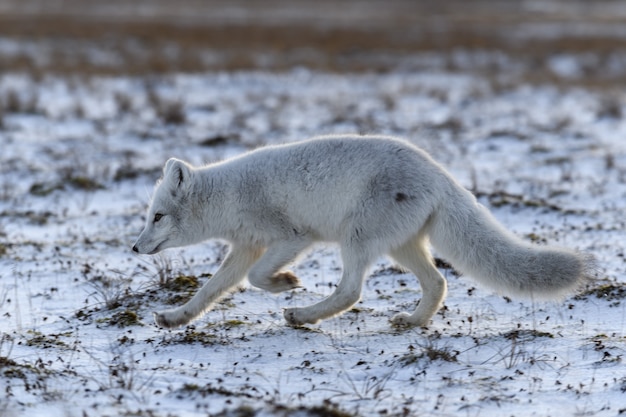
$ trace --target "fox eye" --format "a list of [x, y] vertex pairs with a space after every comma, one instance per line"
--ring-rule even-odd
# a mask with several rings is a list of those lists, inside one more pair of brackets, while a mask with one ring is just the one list
[[164, 215], [160, 213], [156, 213], [154, 217], [154, 218], [153, 222], [155, 223], [161, 220], [161, 219]]

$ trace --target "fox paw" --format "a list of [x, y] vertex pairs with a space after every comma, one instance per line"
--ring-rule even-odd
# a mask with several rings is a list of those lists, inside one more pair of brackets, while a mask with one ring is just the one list
[[296, 327], [301, 326], [307, 324], [317, 324], [321, 319], [321, 317], [312, 314], [312, 312], [306, 308], [288, 308], [284, 310], [284, 316], [288, 324]]
[[301, 309], [297, 308], [288, 308], [284, 310], [284, 317], [288, 324], [292, 326], [300, 326], [306, 323], [301, 319], [300, 318], [298, 312]]
[[392, 326], [395, 327], [400, 328], [421, 327], [425, 327], [428, 323], [430, 319], [413, 318], [411, 314], [404, 312], [394, 315], [390, 320]]
[[155, 322], [158, 326], [162, 328], [171, 329], [179, 327], [188, 323], [190, 320], [186, 319], [185, 315], [181, 315], [181, 314], [173, 310], [166, 310], [168, 311], [157, 312], [153, 313], [154, 318]]
[[273, 293], [277, 293], [285, 291], [292, 290], [297, 288], [301, 288], [301, 281], [293, 272], [289, 271], [282, 271], [273, 275], [269, 280], [269, 282], [261, 287], [262, 288]]

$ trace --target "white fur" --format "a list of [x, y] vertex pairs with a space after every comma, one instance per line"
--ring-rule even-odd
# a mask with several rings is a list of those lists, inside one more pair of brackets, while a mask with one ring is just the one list
[[551, 299], [573, 289], [586, 278], [589, 268], [589, 257], [566, 249], [540, 247], [528, 244], [503, 229], [484, 207], [423, 151], [403, 141], [387, 137], [330, 136], [287, 145], [266, 147], [220, 163], [197, 169], [177, 159], [167, 160], [162, 180], [157, 184], [145, 227], [132, 249], [139, 253], [155, 253], [166, 248], [193, 244], [212, 238], [225, 239], [233, 245], [231, 251], [217, 272], [191, 300], [181, 307], [156, 314], [156, 322], [161, 326], [170, 328], [188, 324], [210, 308], [212, 303], [247, 276], [252, 285], [275, 292], [296, 288], [301, 284], [292, 272], [279, 270], [315, 241], [330, 241], [339, 243], [344, 268], [342, 278], [333, 294], [313, 306], [285, 309], [285, 318], [291, 324], [315, 323], [343, 312], [359, 300], [368, 265], [380, 255], [388, 254], [419, 277], [423, 293], [421, 302], [413, 313], [401, 313], [391, 320], [396, 325], [426, 325], [440, 307], [446, 294], [446, 281], [435, 267], [428, 246], [429, 242], [457, 269], [498, 290], [514, 295], [530, 295]]

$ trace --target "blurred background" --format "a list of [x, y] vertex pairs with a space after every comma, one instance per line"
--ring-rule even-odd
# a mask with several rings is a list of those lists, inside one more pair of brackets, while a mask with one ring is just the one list
[[23, 71], [35, 74], [149, 74], [256, 69], [279, 71], [302, 67], [329, 72], [376, 72], [433, 70], [460, 71], [531, 82], [581, 83], [597, 86], [626, 82], [626, 3], [618, 0], [537, 0], [515, 1], [491, 0], [410, 1], [396, 0], [293, 1], [139, 0], [1, 0], [0, 5], [0, 71]]

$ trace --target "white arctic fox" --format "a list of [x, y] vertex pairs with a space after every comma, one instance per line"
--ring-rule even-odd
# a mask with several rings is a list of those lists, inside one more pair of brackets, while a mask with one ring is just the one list
[[216, 274], [183, 306], [155, 314], [157, 325], [169, 328], [185, 325], [205, 312], [220, 296], [243, 280], [246, 275], [252, 285], [273, 292], [286, 291], [300, 286], [300, 281], [292, 272], [280, 270], [315, 241], [337, 242], [340, 246], [343, 265], [343, 275], [334, 293], [313, 306], [285, 309], [284, 316], [289, 324], [314, 323], [341, 313], [359, 301], [368, 265], [381, 255], [387, 254], [417, 275], [424, 295], [413, 313], [400, 313], [392, 318], [393, 325], [424, 326], [439, 309], [446, 294], [446, 282], [435, 266], [428, 248], [429, 243], [457, 269], [495, 289], [511, 295], [528, 295], [540, 298], [555, 298], [577, 287], [589, 274], [590, 257], [571, 250], [536, 246], [526, 243], [504, 229], [482, 205], [423, 151], [403, 141], [387, 137], [329, 136], [287, 145], [265, 147], [228, 160], [197, 169], [180, 160], [171, 159], [166, 162], [162, 179], [157, 184], [144, 229], [132, 249], [137, 253], [153, 254], [167, 248], [193, 244], [212, 238], [224, 239], [232, 244], [231, 250]]

